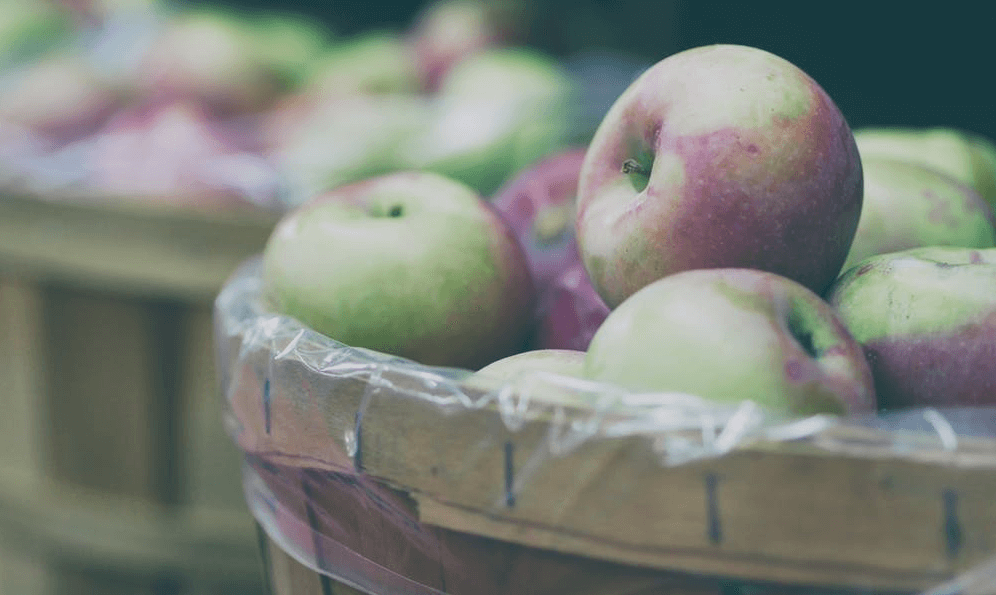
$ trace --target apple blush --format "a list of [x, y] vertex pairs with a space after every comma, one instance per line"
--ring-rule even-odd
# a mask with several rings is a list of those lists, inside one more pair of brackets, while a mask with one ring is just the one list
[[838, 275], [854, 236], [862, 205], [862, 168], [852, 131], [830, 96], [802, 70], [782, 58], [757, 48], [732, 45], [713, 45], [683, 51], [663, 59], [639, 76], [613, 103], [592, 138], [580, 173], [576, 235], [585, 266], [597, 290], [611, 307], [653, 281], [681, 271], [706, 268], [754, 268], [784, 275], [821, 294]]
[[931, 246], [872, 256], [863, 260], [843, 274], [829, 291], [827, 298], [864, 350], [871, 367], [881, 409], [996, 405], [996, 248], [978, 249], [949, 246]]

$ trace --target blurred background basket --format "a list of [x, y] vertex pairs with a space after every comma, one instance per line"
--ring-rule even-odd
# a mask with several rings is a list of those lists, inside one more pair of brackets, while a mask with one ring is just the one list
[[256, 537], [239, 486], [240, 456], [222, 427], [212, 347], [211, 301], [238, 260], [261, 249], [274, 222], [270, 214], [248, 211], [235, 215], [135, 205], [43, 200], [5, 195], [0, 201], [0, 355], [0, 376], [5, 380], [4, 413], [0, 420], [0, 592], [23, 595], [140, 593], [155, 594], [262, 593]]

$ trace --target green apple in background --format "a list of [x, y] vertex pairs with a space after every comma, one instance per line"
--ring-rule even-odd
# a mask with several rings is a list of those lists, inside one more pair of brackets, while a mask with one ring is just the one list
[[291, 116], [277, 112], [269, 114], [265, 135], [269, 144], [264, 154], [284, 173], [291, 191], [285, 200], [292, 206], [296, 206], [316, 193], [368, 177], [405, 168], [399, 153], [400, 148], [421, 132], [430, 109], [425, 99], [416, 95], [387, 94], [383, 95], [356, 95], [327, 100], [307, 107], [305, 113]]
[[861, 218], [849, 253], [842, 270], [846, 271], [857, 262], [869, 256], [912, 248], [939, 245], [985, 248], [996, 246], [996, 231], [993, 213], [986, 203], [972, 188], [937, 170], [917, 163], [889, 158], [864, 156], [862, 160], [864, 179], [864, 192]]
[[17, 64], [29, 61], [45, 53], [65, 40], [74, 31], [70, 11], [59, 7], [57, 3], [50, 0], [0, 0], [0, 70], [9, 68]]
[[256, 13], [251, 19], [251, 25], [256, 35], [256, 40], [265, 61], [269, 62], [281, 75], [287, 88], [296, 88], [303, 83], [316, 56], [320, 55], [333, 41], [333, 35], [330, 29], [318, 20], [296, 12], [271, 9]]
[[337, 188], [315, 197], [282, 218], [264, 248], [262, 283], [265, 299], [273, 311], [292, 316], [313, 329], [343, 343], [412, 359], [424, 364], [476, 369], [521, 350], [526, 340], [535, 302], [533, 285], [524, 256], [510, 228], [478, 194], [462, 183], [429, 172], [398, 172]]
[[687, 50], [663, 59], [639, 76], [611, 106], [590, 142], [580, 175], [577, 220], [577, 241], [591, 281], [611, 308], [639, 289], [664, 276], [688, 269], [720, 267], [756, 268], [782, 274], [821, 294], [839, 273], [857, 228], [862, 198], [861, 163], [850, 128], [831, 98], [812, 78], [788, 61], [759, 49], [733, 45], [714, 45]]
[[773, 411], [791, 415], [868, 412], [876, 408], [871, 374], [861, 349], [827, 303], [801, 284], [773, 273], [750, 269], [713, 268], [680, 272], [653, 282], [636, 292], [610, 312], [588, 346], [584, 375], [591, 379], [612, 382], [638, 392], [682, 392], [729, 404], [749, 399]]
[[308, 70], [303, 92], [320, 101], [333, 97], [357, 94], [386, 93], [416, 93], [422, 91], [421, 82], [416, 74], [413, 48], [401, 34], [388, 30], [370, 30], [345, 39], [338, 40], [331, 44], [321, 53], [315, 56]]
[[947, 173], [975, 189], [991, 206], [996, 207], [996, 145], [988, 138], [965, 130], [943, 127], [913, 128], [907, 127], [868, 127], [855, 130], [854, 134], [862, 157], [878, 156], [899, 158], [927, 165]]
[[74, 52], [60, 50], [48, 53], [13, 73], [9, 73], [0, 94], [0, 120], [21, 126], [58, 144], [62, 144], [87, 136], [99, 128], [126, 100], [124, 91], [118, 88], [82, 56]]
[[553, 58], [536, 50], [523, 47], [505, 47], [481, 51], [457, 63], [442, 81], [438, 93], [433, 96], [433, 114], [424, 131], [401, 151], [402, 160], [409, 168], [433, 171], [461, 180], [485, 195], [490, 195], [517, 172], [544, 156], [567, 146], [575, 113], [578, 108], [576, 84]]
[[137, 91], [142, 98], [152, 101], [192, 100], [202, 103], [220, 115], [240, 114], [259, 111], [267, 108], [286, 90], [280, 73], [268, 55], [263, 52], [247, 15], [234, 9], [218, 6], [192, 8], [172, 15], [153, 39], [136, 67], [134, 78]]
[[874, 376], [880, 407], [886, 409], [921, 407], [996, 405], [996, 248], [980, 249], [939, 246], [920, 248], [873, 256], [862, 261], [841, 276], [826, 296], [857, 341], [862, 344]]
[[424, 87], [431, 92], [437, 89], [441, 81], [455, 64], [476, 52], [493, 47], [510, 45], [521, 42], [532, 20], [530, 2], [520, 0], [436, 0], [425, 5], [415, 17], [408, 33], [414, 50], [416, 68]]

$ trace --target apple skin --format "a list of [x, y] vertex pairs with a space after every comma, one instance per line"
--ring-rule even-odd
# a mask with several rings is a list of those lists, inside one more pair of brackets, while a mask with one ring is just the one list
[[409, 169], [400, 152], [407, 143], [422, 132], [430, 107], [422, 96], [402, 94], [356, 95], [327, 100], [300, 114], [271, 113], [264, 123], [265, 156], [285, 174], [291, 190], [286, 199], [290, 207], [296, 207], [316, 194], [340, 186], [378, 175]]
[[593, 337], [611, 311], [594, 288], [579, 259], [561, 273], [550, 288], [540, 296], [538, 320], [532, 346], [536, 349], [556, 349], [587, 350]]
[[504, 357], [484, 367], [464, 380], [465, 385], [493, 394], [509, 386], [518, 389], [517, 406], [529, 405], [524, 409], [535, 411], [544, 405], [589, 406], [597, 401], [598, 395], [592, 392], [571, 391], [565, 384], [565, 379], [573, 378], [584, 379], [583, 370], [586, 355], [584, 351], [565, 349], [534, 349]]
[[258, 35], [252, 28], [249, 20], [238, 11], [219, 6], [214, 8], [203, 7], [184, 11], [168, 20], [150, 43], [135, 69], [134, 78], [135, 92], [145, 101], [166, 101], [189, 100], [200, 102], [217, 114], [224, 115], [258, 112], [269, 107], [286, 90], [279, 69], [256, 43]]
[[485, 196], [492, 195], [511, 178], [543, 157], [566, 148], [579, 102], [577, 85], [566, 70], [551, 56], [527, 47], [501, 47], [480, 51], [462, 60], [449, 70], [437, 93], [432, 95], [433, 114], [422, 133], [411, 140], [400, 154], [407, 168], [432, 171], [463, 181]]
[[268, 207], [275, 207], [282, 188], [276, 169], [260, 157], [243, 150], [235, 142], [201, 105], [188, 101], [179, 101], [160, 105], [139, 105], [120, 112], [89, 140], [91, 144], [88, 187], [118, 197], [186, 204], [233, 206], [249, 202]]
[[988, 248], [996, 245], [996, 218], [986, 202], [972, 188], [941, 172], [913, 162], [889, 158], [864, 156], [862, 160], [864, 187], [862, 213], [856, 233], [842, 271], [846, 271], [860, 260], [873, 255], [935, 245], [946, 245], [976, 248]]
[[685, 271], [657, 280], [633, 294], [610, 313], [588, 346], [584, 375], [591, 379], [612, 382], [635, 391], [678, 391], [721, 402], [753, 401], [771, 411], [791, 415], [863, 413], [875, 410], [875, 399], [871, 373], [861, 349], [829, 304], [799, 283], [773, 273], [751, 269], [714, 268]]
[[960, 129], [944, 127], [913, 128], [909, 127], [863, 127], [853, 132], [862, 157], [891, 157], [915, 162], [944, 172], [975, 189], [992, 208], [996, 209], [996, 143], [984, 136]]
[[404, 171], [364, 180], [319, 195], [283, 217], [265, 246], [262, 278], [265, 298], [273, 310], [296, 318], [313, 329], [350, 346], [371, 349], [432, 365], [475, 369], [523, 349], [531, 323], [535, 296], [526, 261], [511, 229], [482, 197], [464, 184], [433, 173]]
[[864, 260], [841, 276], [827, 294], [827, 298], [857, 341], [862, 344], [873, 373], [880, 406], [884, 409], [991, 405], [996, 404], [996, 248], [980, 249], [946, 246], [932, 246], [873, 256]]
[[520, 173], [498, 191], [491, 200], [492, 204], [512, 226], [528, 258], [531, 271], [539, 293], [544, 293], [560, 274], [579, 259], [574, 233], [574, 207], [581, 164], [585, 153], [585, 147], [572, 147], [543, 158]]
[[638, 77], [610, 107], [590, 142], [579, 182], [577, 236], [583, 260], [597, 290], [612, 307], [642, 287], [666, 275], [689, 269], [729, 267], [755, 268], [782, 274], [820, 294], [838, 275], [857, 228], [862, 198], [862, 173], [859, 154], [847, 122], [826, 92], [811, 78], [790, 62], [760, 49], [733, 45], [712, 45], [684, 51], [661, 60]]
[[440, 84], [454, 65], [470, 55], [489, 48], [510, 45], [522, 41], [524, 32], [532, 18], [529, 3], [516, 0], [437, 0], [426, 4], [413, 20], [409, 35], [414, 52], [416, 71], [425, 89], [431, 92], [438, 90]]
[[415, 60], [413, 50], [401, 35], [392, 31], [372, 30], [329, 44], [324, 52], [315, 57], [309, 67], [303, 91], [318, 101], [347, 95], [387, 93], [417, 93], [422, 91], [421, 83], [415, 72]]
[[501, 380], [508, 380], [519, 374], [527, 373], [534, 370], [547, 372], [579, 378], [583, 377], [583, 368], [585, 355], [584, 351], [564, 349], [544, 349], [540, 350], [530, 350], [511, 355], [491, 363], [476, 372], [475, 377], [489, 377]]
[[61, 51], [51, 53], [15, 73], [0, 97], [0, 119], [22, 126], [58, 144], [66, 143], [89, 135], [107, 122], [114, 112], [122, 106], [125, 100], [125, 94], [102, 76], [93, 66], [80, 56]]

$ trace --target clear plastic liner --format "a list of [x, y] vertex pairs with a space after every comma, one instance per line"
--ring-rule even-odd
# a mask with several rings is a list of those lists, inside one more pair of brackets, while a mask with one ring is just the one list
[[[460, 424], [479, 432], [478, 443], [456, 456], [469, 471], [502, 454], [511, 470], [510, 436], [542, 430], [531, 452], [516, 453], [515, 470], [487, 486], [468, 486], [491, 506], [479, 511], [486, 519], [513, 505], [520, 490], [543, 478], [548, 460], [573, 455], [604, 442], [637, 439], [653, 452], [658, 465], [668, 467], [721, 458], [746, 448], [775, 450], [790, 442], [834, 456], [860, 456], [996, 468], [996, 407], [930, 409], [841, 418], [826, 415], [793, 420], [774, 415], [751, 402], [725, 406], [685, 394], [634, 394], [613, 386], [539, 373], [518, 378], [494, 390], [485, 390], [467, 382], [471, 371], [432, 367], [335, 342], [290, 318], [268, 312], [261, 300], [260, 258], [253, 258], [234, 274], [215, 301], [216, 340], [228, 431], [246, 455], [245, 490], [250, 509], [269, 537], [304, 566], [375, 595], [516, 593], [523, 595], [565, 593], [612, 595], [667, 593], [664, 584], [693, 585], [702, 580], [708, 594], [728, 583], [717, 577], [695, 577], [555, 552], [443, 528], [420, 519], [426, 495], [404, 484], [420, 461], [377, 459], [384, 440], [409, 441], [413, 457], [443, 456], [450, 437], [431, 433]], [[989, 563], [923, 595], [996, 593], [996, 564]], [[397, 438], [380, 435], [372, 445], [363, 431], [380, 416], [382, 421], [400, 415]], [[604, 466], [582, 469], [560, 497], [569, 502]], [[829, 587], [800, 589], [757, 585], [755, 593], [837, 593]], [[427, 426], [414, 434], [408, 416], [438, 420], [438, 428]], [[439, 485], [459, 485], [460, 477], [440, 478]], [[371, 466], [393, 477], [370, 475]], [[849, 589], [846, 593], [898, 592]], [[407, 452], [394, 443], [392, 452]], [[468, 471], [467, 482], [477, 481]]]

